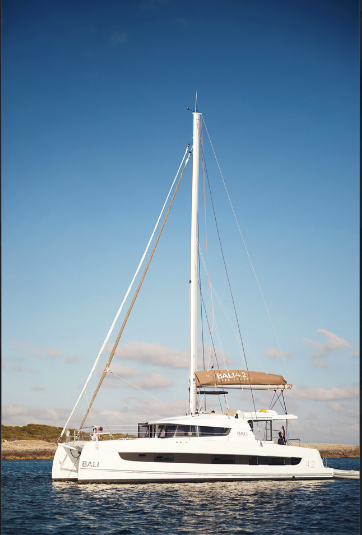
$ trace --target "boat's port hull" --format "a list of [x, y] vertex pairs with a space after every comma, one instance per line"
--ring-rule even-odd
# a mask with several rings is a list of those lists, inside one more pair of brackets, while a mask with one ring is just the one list
[[198, 439], [185, 441], [170, 439], [165, 440], [153, 439], [141, 439], [83, 443], [79, 458], [75, 459], [77, 453], [60, 445], [54, 460], [52, 477], [53, 481], [67, 481], [76, 480], [80, 483], [153, 483], [258, 480], [282, 480], [333, 479], [333, 469], [324, 467], [320, 455], [317, 450], [249, 441], [229, 441], [226, 436], [224, 441], [202, 440]]

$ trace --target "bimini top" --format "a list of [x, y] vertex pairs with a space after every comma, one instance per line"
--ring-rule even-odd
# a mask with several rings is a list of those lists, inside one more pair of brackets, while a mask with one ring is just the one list
[[242, 370], [207, 370], [205, 371], [196, 371], [195, 374], [197, 387], [203, 386], [207, 387], [228, 386], [236, 385], [241, 387], [246, 386], [265, 386], [267, 387], [273, 385], [283, 386], [287, 385], [287, 382], [282, 375], [271, 374], [263, 372], [259, 372]]

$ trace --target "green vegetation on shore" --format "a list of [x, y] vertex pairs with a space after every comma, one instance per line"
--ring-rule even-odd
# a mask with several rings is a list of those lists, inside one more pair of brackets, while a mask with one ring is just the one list
[[[1, 436], [2, 440], [12, 441], [19, 440], [42, 440], [53, 443], [56, 443], [62, 431], [62, 427], [56, 427], [38, 424], [29, 424], [25, 426], [9, 426], [1, 425]], [[113, 439], [125, 438], [127, 435], [135, 439], [134, 435], [114, 434]], [[109, 435], [103, 435], [103, 440], [109, 439]], [[66, 440], [65, 433], [60, 441], [62, 442]], [[73, 431], [70, 432], [71, 440], [73, 437]], [[87, 434], [89, 439], [89, 431]]]
[[55, 427], [46, 425], [34, 424], [29, 424], [25, 426], [9, 426], [1, 425], [1, 438], [9, 441], [20, 440], [43, 440], [49, 442], [56, 442], [62, 430], [62, 427]]

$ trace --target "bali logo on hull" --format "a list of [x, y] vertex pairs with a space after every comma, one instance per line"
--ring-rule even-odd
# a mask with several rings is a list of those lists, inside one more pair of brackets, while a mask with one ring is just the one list
[[99, 461], [98, 463], [94, 462], [93, 463], [91, 462], [83, 461], [82, 463], [82, 467], [85, 468], [98, 468], [99, 466]]

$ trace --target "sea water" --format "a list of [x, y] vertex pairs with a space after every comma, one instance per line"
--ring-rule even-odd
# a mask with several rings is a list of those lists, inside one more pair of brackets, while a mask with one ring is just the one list
[[[52, 460], [4, 460], [2, 464], [2, 535], [47, 534], [103, 535], [114, 534], [238, 534], [297, 534], [302, 533], [325, 534], [359, 533], [359, 480], [305, 481], [262, 481], [124, 485], [116, 484], [86, 484], [52, 482], [51, 477]], [[359, 470], [359, 459], [328, 459], [328, 466], [345, 470]]]

